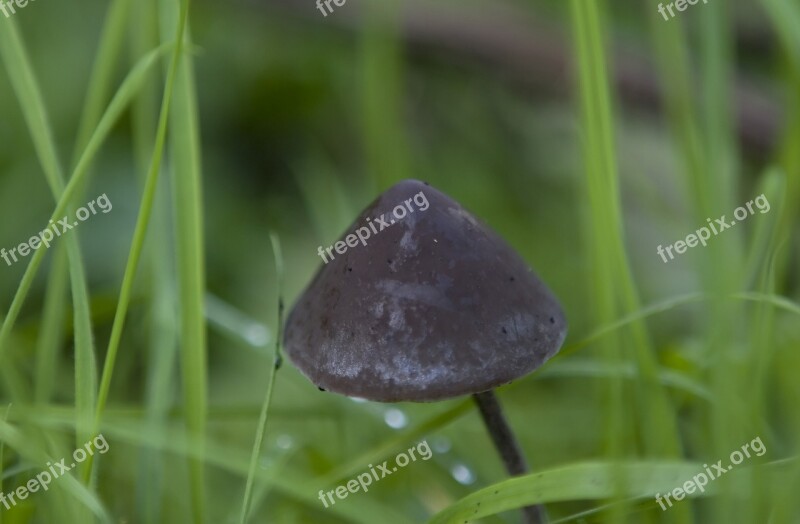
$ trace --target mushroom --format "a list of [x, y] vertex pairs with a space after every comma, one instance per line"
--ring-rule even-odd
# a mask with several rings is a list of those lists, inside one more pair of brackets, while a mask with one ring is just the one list
[[[285, 334], [285, 350], [290, 360], [320, 389], [379, 402], [415, 401], [426, 402], [473, 394], [484, 422], [511, 476], [527, 472], [526, 462], [492, 389], [533, 372], [558, 351], [566, 335], [566, 321], [559, 302], [513, 248], [451, 198], [423, 182], [406, 179], [387, 190], [363, 211], [334, 250], [327, 249], [326, 261], [289, 314]], [[543, 522], [546, 514], [540, 505], [523, 508], [528, 522]], [[367, 229], [371, 236], [361, 240]]]

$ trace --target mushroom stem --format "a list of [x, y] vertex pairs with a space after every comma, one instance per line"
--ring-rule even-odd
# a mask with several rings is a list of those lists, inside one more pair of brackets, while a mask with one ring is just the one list
[[[502, 408], [493, 390], [479, 393], [473, 395], [485, 424], [496, 448], [499, 452], [509, 475], [515, 476], [524, 474], [528, 472], [528, 466], [520, 447], [503, 413]], [[542, 524], [548, 521], [544, 506], [540, 505], [522, 507], [523, 514], [526, 524]]]

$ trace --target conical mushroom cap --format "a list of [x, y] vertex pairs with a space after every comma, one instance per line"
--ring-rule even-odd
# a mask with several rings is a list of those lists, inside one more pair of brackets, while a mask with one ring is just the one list
[[[292, 362], [318, 387], [342, 394], [378, 401], [430, 401], [486, 391], [530, 373], [558, 351], [566, 334], [566, 321], [559, 302], [515, 251], [497, 235], [451, 198], [420, 181], [406, 180], [390, 188], [366, 208], [341, 239], [381, 217], [390, 226], [382, 230], [376, 223], [376, 234], [339, 254], [334, 250], [335, 259], [323, 265], [288, 317], [285, 335], [285, 349]], [[408, 215], [398, 221], [392, 211], [400, 215], [403, 206]]]

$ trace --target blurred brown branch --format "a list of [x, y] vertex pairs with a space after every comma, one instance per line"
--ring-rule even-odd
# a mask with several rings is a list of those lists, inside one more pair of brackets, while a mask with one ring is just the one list
[[[430, 2], [406, 1], [403, 5], [403, 20], [402, 33], [411, 53], [438, 54], [465, 64], [485, 68], [497, 77], [529, 92], [560, 96], [569, 95], [573, 69], [567, 35], [554, 26], [535, 21], [528, 12], [497, 3], [481, 8], [473, 5], [456, 8]], [[738, 135], [745, 153], [759, 157], [766, 157], [775, 145], [782, 123], [779, 102], [738, 78], [733, 89]], [[625, 106], [658, 113], [661, 105], [660, 88], [654, 65], [645, 53], [617, 46], [613, 58], [615, 87]], [[352, 31], [359, 29], [364, 3], [358, 0], [350, 0], [330, 16], [324, 17], [315, 8], [314, 0], [244, 0], [250, 3], [318, 24], [328, 24]]]

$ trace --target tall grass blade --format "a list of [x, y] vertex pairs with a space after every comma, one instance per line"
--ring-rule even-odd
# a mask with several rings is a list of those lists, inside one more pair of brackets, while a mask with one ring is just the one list
[[[189, 0], [183, 0], [181, 14], [178, 23], [177, 38], [174, 45], [164, 91], [156, 139], [144, 190], [122, 283], [100, 384], [94, 427], [99, 428], [109, 393], [115, 364], [133, 286], [151, 214], [165, 146], [170, 107], [179, 63], [183, 52], [183, 37], [188, 15]], [[86, 461], [90, 466], [92, 461], [91, 457]]]
[[[180, 329], [179, 338], [186, 429], [201, 443], [206, 431], [208, 404], [206, 328], [204, 313], [205, 279], [205, 261], [203, 230], [203, 200], [201, 179], [200, 132], [192, 57], [186, 53], [176, 64], [173, 99], [174, 109], [171, 119], [172, 190], [175, 228]], [[201, 460], [190, 460], [191, 499], [194, 521], [198, 523], [205, 521], [206, 505], [204, 465]], [[169, 26], [162, 34], [162, 38], [185, 40], [186, 47], [192, 45], [189, 28], [185, 25], [172, 34]], [[175, 2], [161, 1], [160, 12], [163, 21], [175, 19]], [[188, 0], [182, 7], [181, 19], [185, 19], [188, 6]]]
[[[159, 56], [166, 47], [162, 47], [152, 52], [137, 63], [116, 93], [82, 155], [50, 218], [54, 221], [63, 216], [77, 189], [88, 174], [88, 169], [112, 128], [138, 90]], [[32, 256], [21, 281], [0, 329], [0, 362], [2, 362], [7, 350], [7, 344], [12, 330], [46, 252], [45, 250], [37, 250]]]
[[[33, 72], [23, 44], [14, 22], [9, 20], [0, 30], [2, 54], [28, 125], [38, 156], [56, 203], [64, 191], [64, 178], [40, 88]], [[95, 407], [97, 384], [97, 370], [87, 286], [80, 248], [78, 232], [74, 231], [65, 237], [73, 300], [75, 349], [75, 398], [78, 421], [76, 433], [76, 445], [80, 445], [91, 437], [91, 414]], [[67, 211], [72, 215], [72, 209], [68, 206]]]
[[279, 239], [275, 233], [271, 233], [270, 238], [272, 245], [276, 270], [276, 294], [278, 302], [278, 313], [274, 352], [268, 362], [267, 386], [258, 424], [247, 477], [239, 522], [245, 524], [249, 519], [249, 513], [252, 500], [252, 492], [259, 459], [266, 429], [268, 415], [275, 379], [276, 366], [280, 357], [280, 347], [283, 329], [283, 312], [284, 308], [283, 295], [283, 262]]

